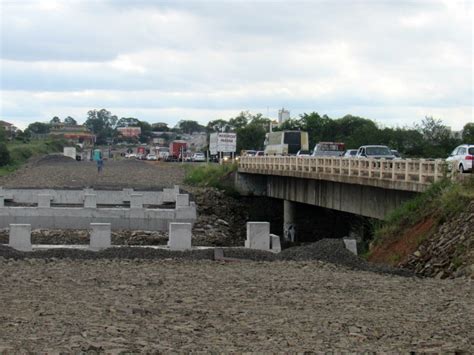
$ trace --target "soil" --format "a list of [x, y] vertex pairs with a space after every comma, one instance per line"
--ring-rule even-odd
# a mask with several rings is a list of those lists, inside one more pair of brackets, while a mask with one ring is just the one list
[[428, 235], [435, 225], [435, 220], [431, 218], [426, 218], [426, 219], [416, 224], [410, 228], [399, 238], [395, 241], [386, 243], [382, 242], [373, 248], [368, 259], [371, 262], [388, 264], [394, 266], [398, 265], [400, 262], [404, 262], [408, 257], [411, 254], [416, 251], [422, 239]]

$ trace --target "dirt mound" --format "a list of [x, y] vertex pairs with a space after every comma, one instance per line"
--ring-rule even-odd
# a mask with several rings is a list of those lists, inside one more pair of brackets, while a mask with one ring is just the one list
[[376, 272], [381, 273], [387, 273], [408, 276], [412, 276], [411, 272], [382, 265], [370, 263], [355, 255], [345, 248], [344, 243], [341, 239], [323, 239], [314, 243], [307, 245], [285, 249], [278, 255], [278, 259], [283, 260], [296, 260], [301, 261], [314, 260], [318, 260], [344, 266], [351, 269]]

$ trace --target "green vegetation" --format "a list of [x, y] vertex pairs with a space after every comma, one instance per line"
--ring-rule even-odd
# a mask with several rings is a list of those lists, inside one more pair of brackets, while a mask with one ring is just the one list
[[[374, 244], [376, 245], [387, 240], [395, 240], [402, 235], [409, 228], [429, 217], [434, 221], [435, 225], [439, 225], [465, 208], [474, 197], [474, 177], [470, 177], [465, 182], [456, 182], [446, 179], [433, 184], [423, 193], [405, 203], [391, 213], [385, 222], [376, 225], [374, 236]], [[424, 239], [421, 237], [419, 243]]]
[[192, 186], [209, 187], [213, 187], [221, 189], [232, 194], [235, 192], [232, 182], [229, 182], [229, 176], [238, 169], [236, 164], [225, 164], [221, 165], [212, 163], [203, 165], [195, 166], [190, 165], [186, 166], [186, 170], [185, 183]]
[[61, 140], [40, 140], [38, 141], [34, 141], [27, 143], [23, 143], [16, 141], [5, 143], [0, 142], [0, 154], [2, 151], [2, 146], [4, 146], [8, 155], [8, 159], [2, 164], [0, 160], [0, 176], [8, 174], [16, 169], [29, 158], [34, 156], [62, 151], [65, 142]]

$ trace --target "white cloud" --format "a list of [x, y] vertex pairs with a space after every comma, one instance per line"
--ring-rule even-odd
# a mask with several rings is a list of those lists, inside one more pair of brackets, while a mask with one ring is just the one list
[[0, 79], [2, 102], [0, 109], [1, 119], [16, 121], [23, 127], [30, 120], [47, 120], [54, 115], [84, 117], [88, 109], [106, 107], [115, 113], [155, 121], [195, 118], [203, 121], [247, 109], [266, 113], [267, 106], [275, 116], [278, 106], [289, 107], [294, 115], [307, 111], [316, 111], [336, 116], [350, 113], [371, 118], [385, 124], [402, 125], [421, 120], [426, 115], [436, 115], [457, 129], [473, 119], [472, 62], [472, 3], [459, 1], [410, 1], [401, 3], [352, 1], [318, 2], [224, 2], [186, 1], [170, 2], [98, 1], [1, 2], [1, 44]]

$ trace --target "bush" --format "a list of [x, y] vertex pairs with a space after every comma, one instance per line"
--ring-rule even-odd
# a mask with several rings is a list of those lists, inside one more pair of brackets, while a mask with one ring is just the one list
[[195, 186], [208, 187], [213, 187], [225, 190], [231, 193], [233, 189], [232, 184], [228, 183], [228, 178], [237, 168], [237, 164], [228, 164], [220, 165], [211, 163], [205, 165], [193, 166], [187, 165], [186, 172], [185, 183]]
[[5, 143], [0, 142], [0, 166], [4, 166], [10, 163], [11, 159], [9, 151]]

